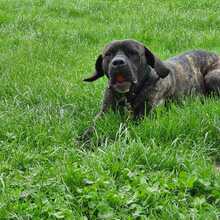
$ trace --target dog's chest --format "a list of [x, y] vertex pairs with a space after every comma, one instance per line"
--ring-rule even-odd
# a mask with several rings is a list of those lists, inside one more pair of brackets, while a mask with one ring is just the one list
[[125, 112], [131, 113], [133, 112], [133, 108], [132, 104], [129, 99], [125, 96], [124, 96], [117, 98], [116, 104], [116, 108], [124, 111]]

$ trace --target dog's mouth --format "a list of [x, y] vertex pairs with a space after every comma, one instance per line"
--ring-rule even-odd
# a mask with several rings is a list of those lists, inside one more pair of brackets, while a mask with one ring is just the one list
[[115, 75], [115, 84], [120, 84], [125, 82], [128, 81], [122, 73], [118, 73], [116, 74]]
[[121, 93], [128, 93], [130, 90], [130, 88], [132, 84], [124, 75], [125, 74], [120, 73], [116, 73], [118, 74], [115, 74], [114, 80], [112, 84], [113, 89], [118, 92]]

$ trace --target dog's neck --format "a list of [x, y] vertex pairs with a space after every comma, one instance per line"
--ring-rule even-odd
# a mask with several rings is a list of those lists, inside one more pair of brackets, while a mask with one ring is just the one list
[[[141, 80], [138, 84], [139, 85], [133, 85], [133, 86], [129, 92], [124, 94], [115, 92], [115, 96], [117, 97], [117, 104], [120, 105], [124, 106], [130, 110], [132, 111], [136, 111], [134, 110], [140, 106], [138, 105], [144, 104], [144, 103], [148, 104], [150, 103], [146, 103], [149, 99], [148, 95], [152, 94], [150, 93], [155, 93], [155, 90], [157, 86], [157, 82], [161, 79], [151, 67], [147, 66], [142, 74], [143, 74], [143, 78]], [[139, 101], [142, 100], [141, 102]]]
[[142, 90], [147, 88], [154, 87], [154, 86], [160, 78], [156, 73], [156, 72], [151, 69], [147, 64], [145, 69], [144, 67], [144, 72], [143, 77], [141, 81], [137, 86], [133, 86], [133, 87], [129, 93], [125, 96], [127, 97], [129, 102], [131, 102], [139, 95]]

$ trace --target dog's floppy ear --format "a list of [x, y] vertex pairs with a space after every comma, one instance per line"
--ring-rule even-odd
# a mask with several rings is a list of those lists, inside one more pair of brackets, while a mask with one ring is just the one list
[[103, 76], [104, 76], [104, 72], [102, 66], [102, 62], [103, 58], [102, 60], [102, 55], [99, 55], [96, 61], [95, 67], [95, 71], [93, 75], [90, 77], [83, 80], [83, 81], [90, 82], [94, 81]]
[[165, 78], [169, 73], [170, 72], [169, 70], [160, 59], [153, 55], [151, 51], [145, 47], [145, 54], [148, 65], [149, 65], [153, 68], [154, 68], [157, 73], [161, 78]]

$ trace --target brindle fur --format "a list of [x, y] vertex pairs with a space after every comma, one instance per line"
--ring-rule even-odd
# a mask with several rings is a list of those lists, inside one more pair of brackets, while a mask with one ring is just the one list
[[[133, 113], [134, 118], [138, 118], [151, 111], [157, 106], [165, 101], [193, 93], [196, 94], [209, 94], [213, 92], [219, 94], [220, 94], [220, 58], [217, 54], [200, 50], [193, 50], [171, 58], [162, 62], [157, 58], [146, 48], [139, 42], [131, 40], [126, 40], [122, 41], [115, 41], [106, 46], [101, 57], [98, 58], [100, 63], [102, 57], [110, 50], [125, 50], [128, 48], [134, 48], [138, 51], [141, 58], [145, 48], [145, 61], [141, 61], [144, 63], [136, 73], [136, 76], [138, 80], [138, 84], [133, 86], [127, 94], [120, 94], [113, 90], [110, 84], [111, 80], [109, 78], [109, 84], [106, 88], [102, 105], [101, 110], [95, 118], [93, 126], [86, 130], [82, 137], [83, 140], [87, 140], [90, 136], [94, 129], [95, 122], [100, 116], [111, 108], [116, 111], [121, 107], [128, 106]], [[96, 63], [96, 70], [95, 75], [85, 81], [93, 81], [107, 73], [108, 68], [102, 61], [101, 66]], [[144, 79], [144, 74], [148, 77]]]

